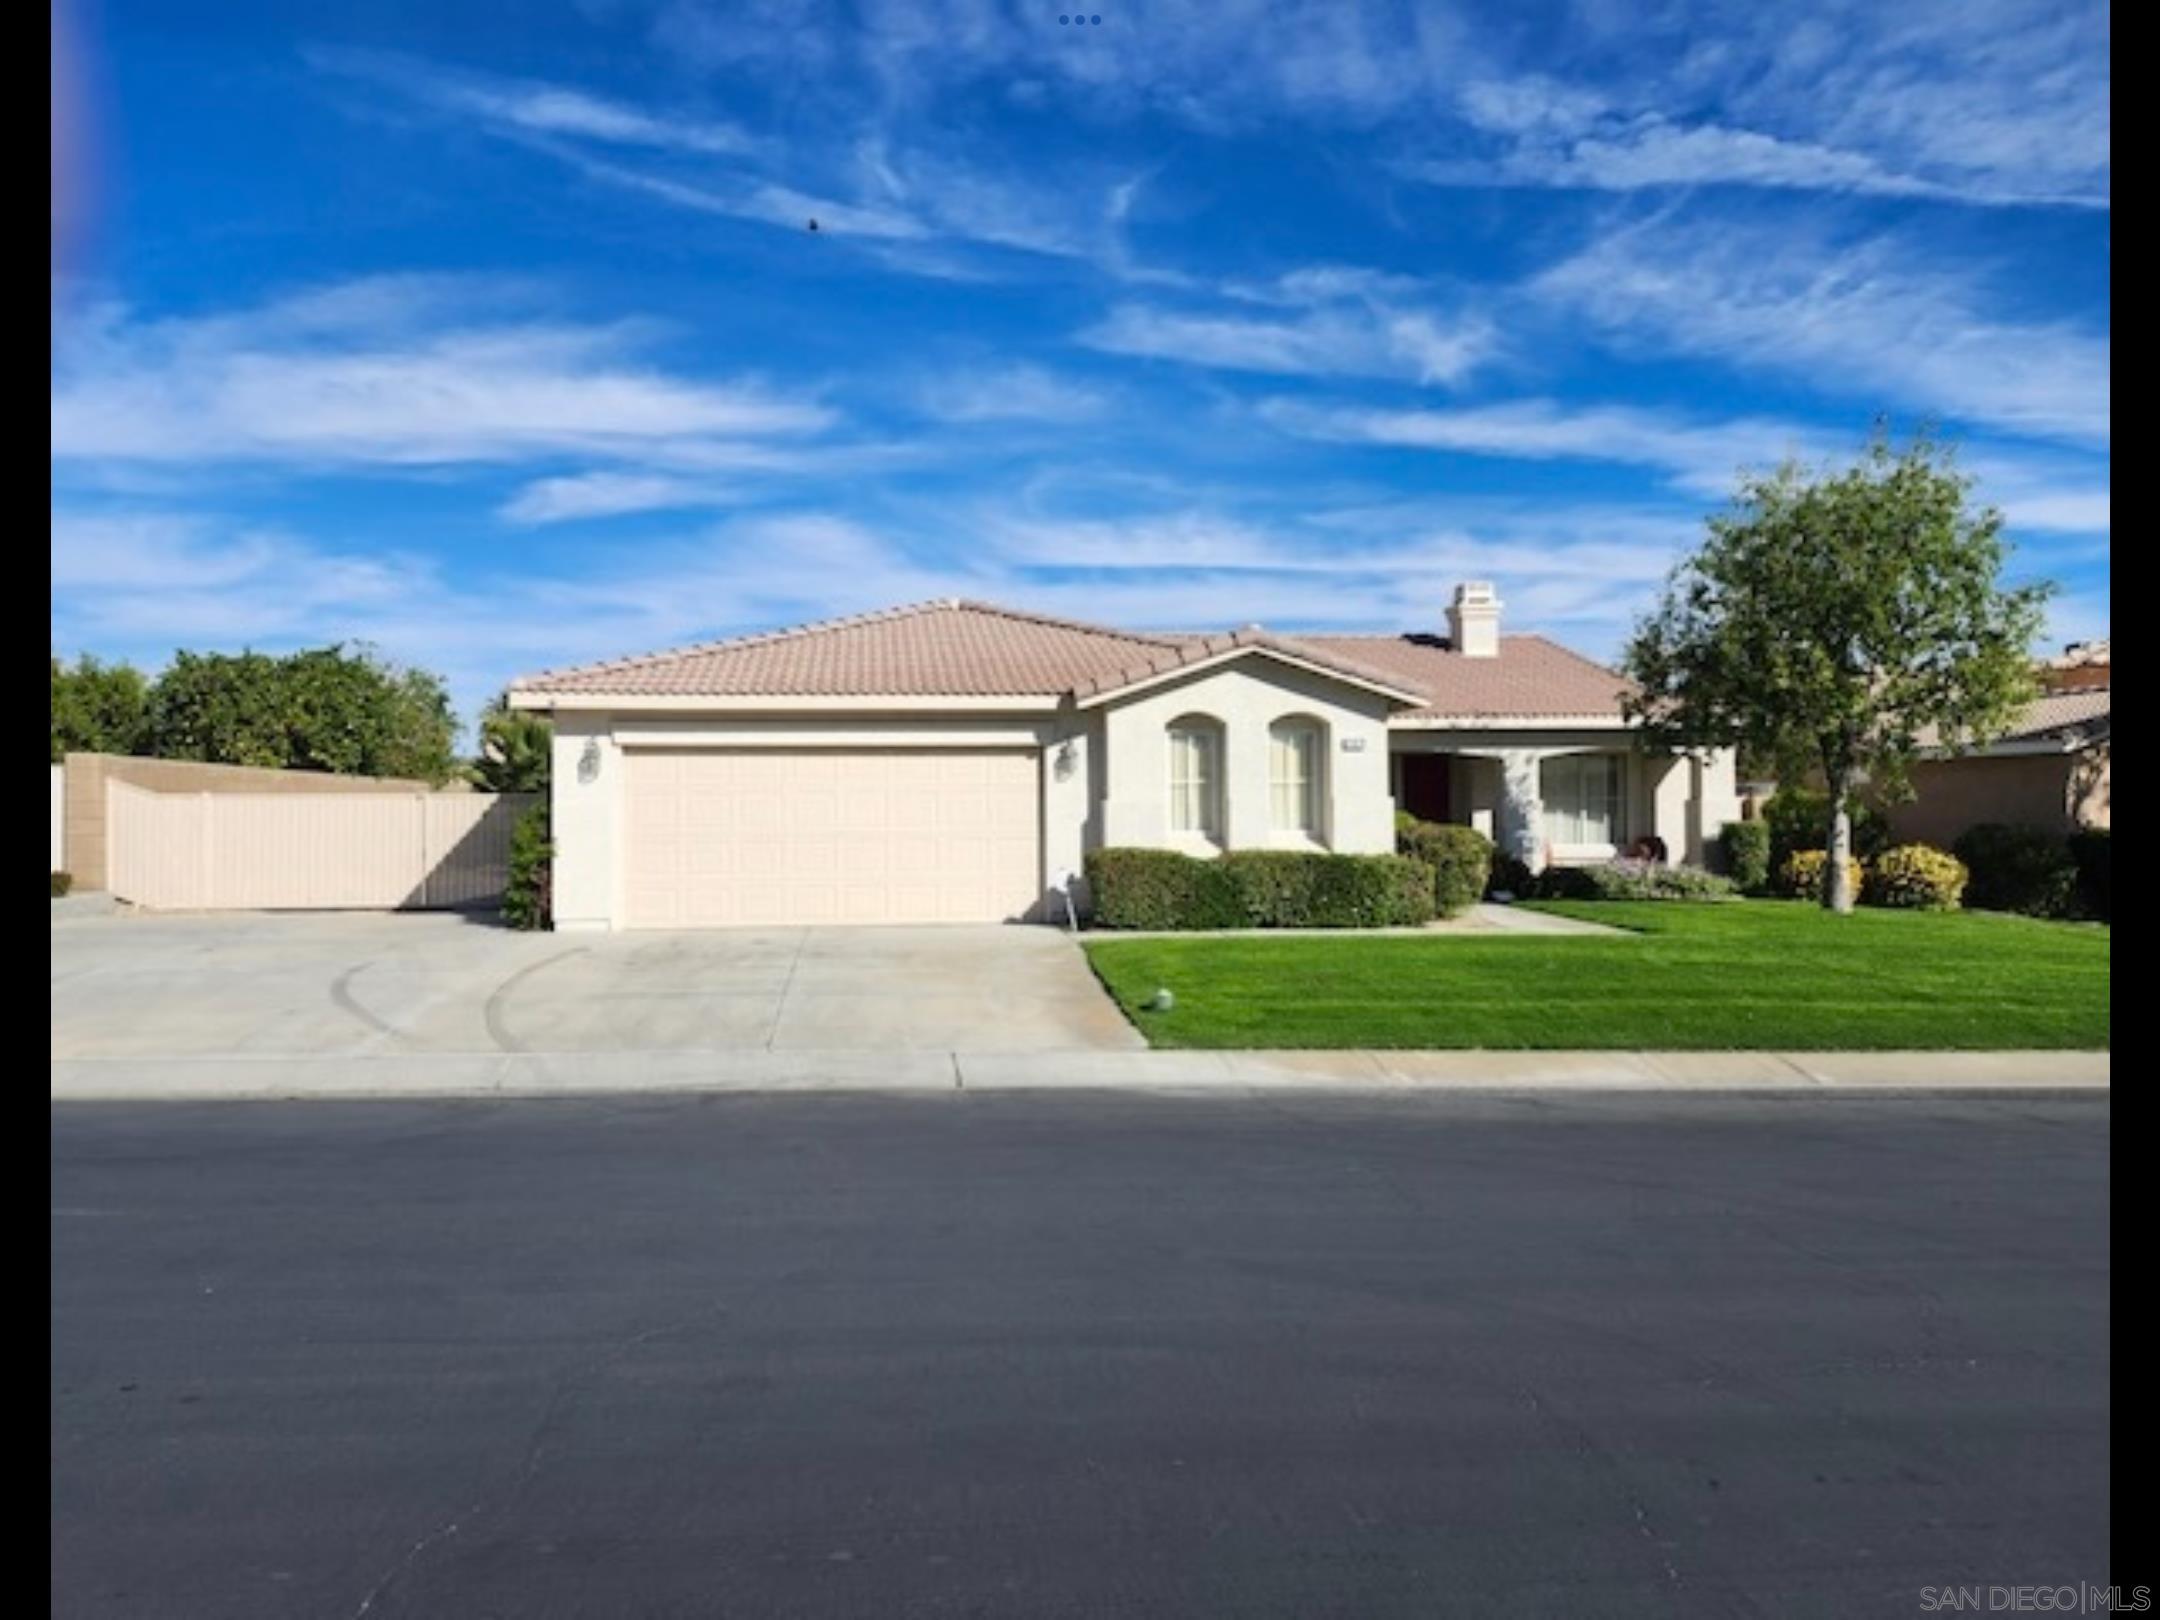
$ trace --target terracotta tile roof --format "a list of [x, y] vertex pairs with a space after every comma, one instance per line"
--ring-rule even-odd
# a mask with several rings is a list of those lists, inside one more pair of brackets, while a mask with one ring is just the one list
[[1503, 636], [1497, 658], [1463, 659], [1442, 638], [1413, 635], [1288, 635], [1252, 628], [1221, 634], [1152, 634], [1111, 629], [952, 598], [629, 658], [545, 672], [512, 683], [521, 694], [640, 697], [1095, 697], [1242, 647], [1271, 650], [1422, 702], [1400, 718], [1618, 717], [1622, 681], [1611, 672], [1536, 634]]
[[[2067, 744], [2080, 740], [2083, 735], [2107, 730], [2111, 720], [2110, 688], [2103, 686], [2067, 690], [2044, 695], [2028, 704], [1997, 743], [2025, 743], [2058, 736]], [[1919, 740], [1922, 747], [1940, 746], [1939, 735], [1932, 727], [1922, 731]]]
[[1110, 674], [1177, 647], [1172, 639], [1096, 627], [954, 598], [629, 658], [546, 672], [513, 683], [520, 692], [640, 696], [1060, 696], [1082, 681]]
[[1602, 721], [1618, 720], [1626, 681], [1618, 674], [1538, 634], [1502, 635], [1498, 656], [1472, 659], [1454, 652], [1445, 637], [1422, 635], [1311, 635], [1295, 639], [1385, 673], [1393, 683], [1426, 694], [1425, 706], [1395, 716], [1399, 720], [1593, 717]]

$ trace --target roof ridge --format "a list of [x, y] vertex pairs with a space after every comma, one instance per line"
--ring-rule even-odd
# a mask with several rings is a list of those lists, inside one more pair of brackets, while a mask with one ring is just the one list
[[951, 598], [935, 604], [1059, 628], [1123, 640], [1168, 647], [1182, 645], [1185, 639], [1152, 632], [1128, 630], [1100, 624], [972, 598]]

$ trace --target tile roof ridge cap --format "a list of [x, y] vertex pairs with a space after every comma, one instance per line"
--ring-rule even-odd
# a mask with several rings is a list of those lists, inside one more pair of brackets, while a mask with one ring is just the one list
[[1160, 633], [1131, 630], [1007, 605], [976, 598], [952, 597], [928, 606], [943, 606], [1144, 644], [1169, 647], [1181, 644], [1179, 638]]

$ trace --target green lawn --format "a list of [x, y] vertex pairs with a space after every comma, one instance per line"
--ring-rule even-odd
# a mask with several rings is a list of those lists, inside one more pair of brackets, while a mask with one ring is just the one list
[[[1982, 912], [1936, 914], [1864, 909], [1840, 918], [1802, 902], [1752, 901], [1740, 903], [1550, 902], [1538, 908], [1630, 929], [1629, 937], [1213, 936], [1090, 939], [1086, 947], [1095, 971], [1154, 1046], [1195, 1048], [2100, 1049], [2109, 1045], [2110, 930]], [[1172, 1011], [1139, 1010], [1159, 986], [1174, 991]]]

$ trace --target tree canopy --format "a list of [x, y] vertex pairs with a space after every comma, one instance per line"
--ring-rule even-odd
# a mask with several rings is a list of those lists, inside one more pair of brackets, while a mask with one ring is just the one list
[[2037, 689], [2030, 658], [2051, 584], [2003, 585], [2006, 552], [2000, 512], [1971, 504], [1971, 480], [1957, 470], [1951, 448], [1922, 433], [1900, 450], [1879, 430], [1860, 459], [1848, 468], [1812, 472], [1790, 462], [1769, 474], [1744, 478], [1730, 509], [1710, 519], [1704, 543], [1675, 572], [1628, 644], [1623, 665], [1640, 690], [1628, 705], [1652, 744], [1683, 749], [1736, 745], [1752, 758], [1772, 760], [1789, 780], [1818, 772], [1828, 791], [1826, 906], [1845, 911], [1853, 902], [1847, 875], [1852, 797], [1863, 784], [1886, 798], [1909, 792], [1908, 769], [1925, 738], [1962, 750], [1998, 737]]
[[126, 663], [108, 664], [83, 653], [71, 667], [54, 654], [51, 661], [51, 763], [59, 763], [67, 752], [92, 752], [127, 755], [138, 752], [145, 743], [150, 684], [142, 673]]
[[144, 751], [166, 758], [365, 775], [411, 777], [439, 784], [452, 774], [454, 725], [448, 694], [437, 675], [385, 662], [368, 647], [341, 645], [284, 655], [179, 653], [151, 690]]

